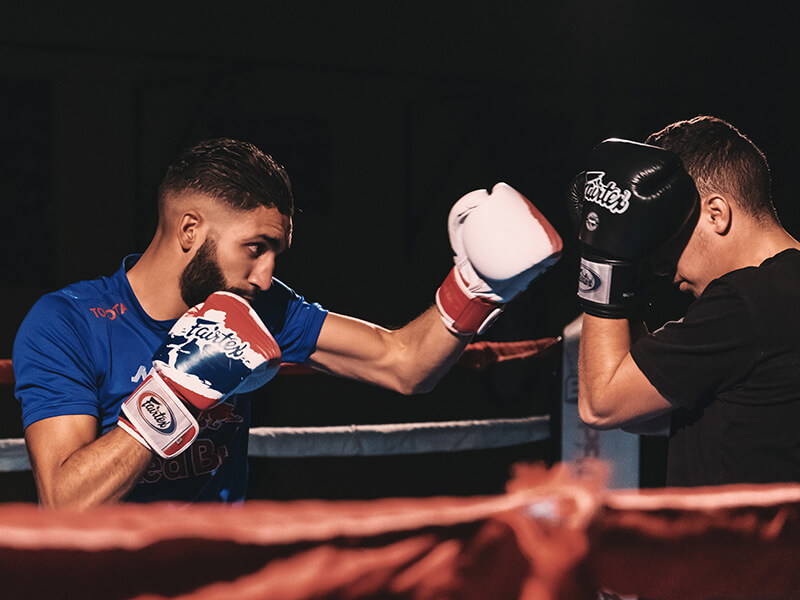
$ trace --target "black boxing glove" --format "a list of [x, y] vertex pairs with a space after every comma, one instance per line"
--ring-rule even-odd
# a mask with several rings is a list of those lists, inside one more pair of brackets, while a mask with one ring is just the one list
[[574, 178], [568, 192], [568, 202], [581, 245], [581, 262], [577, 295], [582, 309], [588, 314], [608, 318], [628, 318], [641, 312], [645, 305], [641, 287], [643, 263], [662, 247], [690, 227], [698, 202], [698, 194], [694, 183], [677, 155], [662, 148], [619, 139], [608, 139], [593, 148], [589, 158], [589, 169]]

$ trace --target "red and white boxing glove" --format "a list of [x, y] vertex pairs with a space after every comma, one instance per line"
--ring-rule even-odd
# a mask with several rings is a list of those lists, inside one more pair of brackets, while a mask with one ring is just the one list
[[118, 425], [163, 458], [170, 458], [181, 453], [195, 440], [199, 432], [196, 414], [220, 403], [233, 394], [251, 391], [265, 384], [275, 375], [280, 365], [281, 351], [276, 341], [251, 306], [243, 298], [228, 292], [215, 292], [204, 302], [190, 309], [179, 318], [153, 357], [153, 371], [122, 405]]
[[521, 194], [505, 183], [497, 183], [491, 191], [477, 190], [464, 196], [454, 205], [449, 214], [448, 227], [455, 265], [436, 293], [436, 302], [446, 328], [459, 335], [471, 335], [483, 332], [503, 310], [507, 302], [527, 288], [528, 284], [559, 259], [562, 249], [562, 240], [556, 231], [539, 211]]

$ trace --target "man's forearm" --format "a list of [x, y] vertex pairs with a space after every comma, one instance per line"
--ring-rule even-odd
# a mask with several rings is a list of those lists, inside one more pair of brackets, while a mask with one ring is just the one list
[[628, 321], [624, 319], [606, 319], [584, 314], [582, 318], [579, 358], [579, 377], [580, 399], [590, 404], [598, 391], [602, 390], [609, 382], [622, 360], [629, 350], [631, 341]]
[[449, 331], [442, 322], [439, 310], [433, 306], [404, 327], [391, 334], [398, 338], [405, 349], [402, 355], [409, 360], [403, 361], [407, 379], [413, 383], [413, 393], [430, 391], [436, 384], [451, 368], [461, 355], [472, 336], [458, 336]]
[[609, 394], [605, 393], [609, 390], [612, 380], [628, 356], [632, 343], [647, 332], [643, 323], [620, 319], [602, 318], [584, 314], [582, 322], [579, 357], [579, 407], [582, 416], [588, 422], [593, 419], [590, 415], [606, 415], [609, 411]]
[[74, 452], [61, 464], [55, 467], [48, 473], [42, 473], [33, 453], [31, 458], [41, 505], [50, 508], [75, 508], [82, 509], [120, 501], [134, 486], [152, 459], [152, 452], [121, 429], [115, 428], [107, 434]]
[[630, 352], [632, 342], [645, 333], [643, 325], [630, 326], [626, 319], [607, 319], [585, 315], [582, 326], [579, 360], [579, 411], [582, 421], [595, 428], [606, 429], [621, 427], [626, 428], [671, 412], [673, 408], [672, 404], [662, 396], [636, 364]]
[[324, 324], [314, 353], [309, 360], [310, 365], [330, 373], [394, 390], [404, 394], [411, 394], [429, 391], [456, 361], [472, 336], [459, 336], [446, 329], [438, 310], [434, 305], [402, 328], [391, 330], [358, 319], [336, 314], [329, 314]]

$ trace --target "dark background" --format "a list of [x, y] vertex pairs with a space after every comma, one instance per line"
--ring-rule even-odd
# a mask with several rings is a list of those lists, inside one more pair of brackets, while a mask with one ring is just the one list
[[[501, 341], [556, 336], [579, 313], [574, 298], [577, 250], [563, 199], [566, 185], [594, 144], [609, 136], [639, 139], [673, 121], [708, 113], [731, 121], [764, 149], [773, 171], [775, 203], [789, 231], [800, 231], [793, 176], [798, 123], [797, 15], [791, 3], [691, 3], [628, 1], [537, 2], [524, 0], [357, 2], [130, 3], [30, 4], [3, 10], [0, 34], [0, 262], [0, 357], [10, 357], [15, 329], [38, 296], [74, 281], [114, 273], [125, 254], [144, 250], [154, 230], [155, 189], [168, 163], [180, 149], [208, 137], [229, 136], [253, 142], [285, 165], [292, 179], [297, 205], [293, 248], [279, 261], [277, 276], [306, 297], [330, 309], [390, 326], [402, 325], [426, 308], [451, 264], [445, 221], [451, 204], [467, 191], [506, 180], [533, 200], [565, 238], [565, 258], [515, 302], [484, 338]], [[557, 412], [560, 398], [559, 352], [546, 358], [499, 365], [478, 373], [457, 367], [432, 394], [411, 398], [322, 376], [276, 379], [256, 408], [256, 425], [319, 425], [524, 416]], [[512, 461], [557, 461], [555, 440], [502, 450], [376, 459], [254, 460], [253, 496], [278, 498], [483, 493], [501, 490]], [[658, 485], [663, 474], [662, 446], [647, 442], [642, 476], [646, 485]], [[9, 389], [2, 389], [2, 436], [21, 436], [17, 409]], [[19, 474], [2, 483], [4, 499], [32, 499], [30, 474]], [[653, 324], [680, 313], [686, 302], [663, 285], [664, 300]]]

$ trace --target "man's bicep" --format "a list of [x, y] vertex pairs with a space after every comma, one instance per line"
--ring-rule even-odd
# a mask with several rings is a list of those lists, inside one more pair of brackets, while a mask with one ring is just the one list
[[376, 361], [387, 351], [387, 345], [384, 336], [386, 330], [374, 324], [358, 319], [334, 313], [329, 313], [323, 324], [317, 341], [316, 348], [310, 359], [311, 364], [342, 375], [351, 376], [358, 374], [348, 372], [351, 368], [359, 363]]
[[99, 373], [106, 361], [92, 350], [91, 339], [92, 335], [86, 323], [71, 305], [62, 298], [49, 295], [40, 300], [26, 317], [15, 338], [13, 353], [13, 366], [15, 378], [15, 395], [20, 404], [24, 427], [51, 417], [66, 415], [87, 415], [97, 418], [101, 412], [99, 397], [98, 381], [103, 374]]

